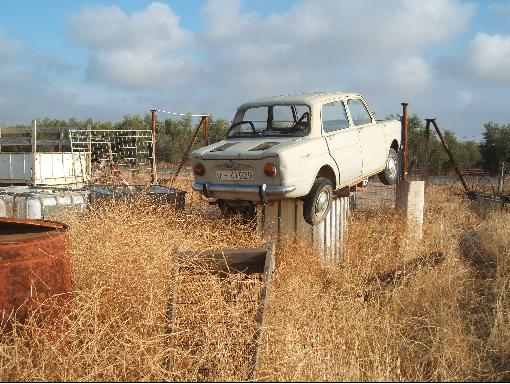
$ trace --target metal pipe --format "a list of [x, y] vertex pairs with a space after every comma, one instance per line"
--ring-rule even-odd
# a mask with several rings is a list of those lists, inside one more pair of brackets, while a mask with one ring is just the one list
[[402, 176], [404, 181], [408, 179], [408, 168], [409, 164], [408, 143], [408, 103], [402, 102], [401, 104], [403, 108], [403, 112], [401, 122], [402, 126], [401, 143], [403, 150]]
[[31, 181], [32, 185], [36, 185], [36, 166], [35, 168], [36, 160], [37, 140], [37, 120], [33, 120], [32, 126], [31, 141], [31, 147], [33, 159], [33, 163], [34, 165], [32, 169]]
[[151, 111], [152, 125], [151, 123], [152, 143], [152, 151], [151, 172], [151, 183], [153, 184], [157, 183], [157, 178], [156, 157], [156, 120], [157, 118], [156, 113], [156, 109], [152, 109]]
[[37, 120], [33, 120], [32, 123], [31, 142], [32, 149], [32, 153], [35, 154], [37, 150]]
[[429, 153], [430, 131], [430, 123], [431, 123], [430, 119], [426, 119], [426, 123], [424, 135], [423, 148], [423, 179], [426, 185], [428, 183], [429, 173]]
[[463, 186], [466, 191], [469, 191], [469, 187], [467, 183], [459, 169], [452, 154], [434, 118], [434, 119], [427, 119], [428, 122], [429, 120], [433, 124], [436, 131], [440, 139], [443, 146], [446, 151], [455, 170]]
[[208, 145], [210, 144], [209, 135], [209, 116], [204, 116], [205, 120], [204, 130], [204, 134], [205, 144]]

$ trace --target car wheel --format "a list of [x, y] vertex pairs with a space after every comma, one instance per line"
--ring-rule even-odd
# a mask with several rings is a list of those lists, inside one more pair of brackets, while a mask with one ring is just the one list
[[386, 165], [384, 170], [378, 174], [380, 180], [383, 184], [388, 185], [392, 185], [396, 183], [398, 179], [398, 156], [396, 152], [393, 148], [390, 148], [387, 160], [386, 161]]
[[303, 214], [305, 221], [311, 225], [317, 224], [323, 221], [331, 207], [333, 198], [333, 190], [332, 183], [329, 179], [317, 177], [310, 191], [305, 198], [303, 208]]

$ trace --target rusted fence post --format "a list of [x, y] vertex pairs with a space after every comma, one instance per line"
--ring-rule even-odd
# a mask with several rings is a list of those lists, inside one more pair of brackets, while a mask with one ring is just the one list
[[429, 172], [429, 153], [430, 131], [430, 119], [427, 119], [426, 125], [425, 128], [423, 144], [423, 179], [425, 183], [426, 186], [428, 182]]
[[33, 154], [35, 154], [37, 150], [37, 120], [33, 120], [32, 123], [31, 142], [31, 150]]
[[157, 118], [156, 113], [156, 109], [152, 109], [151, 111], [152, 123], [151, 127], [152, 135], [152, 151], [151, 172], [151, 183], [153, 184], [157, 183], [157, 178], [156, 157], [156, 120]]
[[37, 120], [33, 120], [32, 122], [31, 141], [31, 148], [33, 165], [32, 169], [31, 180], [32, 185], [36, 185], [36, 168], [35, 166], [36, 162], [37, 140]]
[[209, 135], [209, 116], [205, 116], [204, 129], [204, 137], [205, 145], [209, 145], [210, 144]]
[[409, 164], [408, 143], [408, 103], [403, 102], [401, 104], [403, 108], [403, 112], [401, 120], [402, 128], [401, 139], [401, 143], [403, 151], [402, 168], [402, 178], [404, 181], [408, 179], [408, 168]]

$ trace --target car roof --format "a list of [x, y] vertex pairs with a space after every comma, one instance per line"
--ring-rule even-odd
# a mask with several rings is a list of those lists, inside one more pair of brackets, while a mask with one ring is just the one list
[[308, 93], [292, 94], [275, 96], [256, 99], [245, 103], [240, 106], [239, 109], [244, 109], [248, 107], [255, 106], [273, 105], [280, 104], [286, 105], [291, 104], [304, 104], [309, 105], [318, 104], [322, 104], [345, 97], [360, 97], [360, 95], [356, 93], [344, 92], [310, 92]]

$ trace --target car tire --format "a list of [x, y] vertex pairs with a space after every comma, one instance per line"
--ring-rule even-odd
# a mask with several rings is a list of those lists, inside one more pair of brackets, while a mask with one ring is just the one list
[[303, 208], [303, 215], [306, 222], [311, 225], [316, 225], [323, 221], [331, 207], [333, 199], [333, 188], [332, 183], [328, 178], [317, 177], [309, 193], [305, 196]]
[[378, 174], [378, 176], [381, 182], [386, 185], [394, 185], [398, 180], [398, 156], [396, 151], [392, 148], [390, 148], [388, 156], [384, 170]]

